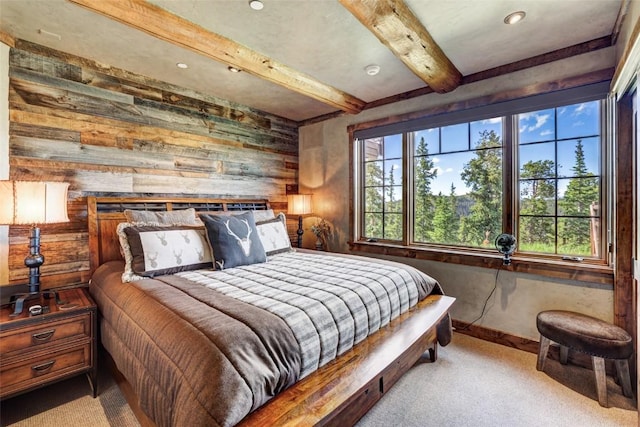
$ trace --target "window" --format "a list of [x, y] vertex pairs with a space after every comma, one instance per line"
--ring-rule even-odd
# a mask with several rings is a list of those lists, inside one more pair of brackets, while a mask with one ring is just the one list
[[514, 234], [518, 241], [518, 253], [529, 257], [560, 258], [600, 263], [605, 261], [602, 225], [606, 214], [603, 123], [606, 85], [584, 87], [476, 109], [444, 114], [355, 131], [356, 157], [359, 167], [356, 180], [356, 240], [421, 248], [439, 248], [480, 254], [484, 250], [494, 251], [494, 240], [503, 232]]
[[519, 250], [551, 254], [596, 257], [600, 256], [601, 151], [600, 101], [590, 101], [562, 107], [537, 111], [518, 115], [519, 199]]
[[364, 169], [364, 221], [365, 235], [374, 238], [397, 240], [402, 240], [402, 225], [403, 205], [402, 194], [403, 170], [402, 166], [403, 156], [403, 144], [402, 135], [393, 135], [391, 136], [367, 140], [363, 143]]
[[414, 228], [413, 241], [420, 243], [429, 243], [478, 247], [487, 246], [489, 237], [500, 235], [502, 228], [502, 172], [503, 168], [502, 147], [503, 118], [494, 118], [485, 120], [445, 126], [412, 132], [410, 136], [414, 146], [413, 191], [414, 200], [413, 221]]

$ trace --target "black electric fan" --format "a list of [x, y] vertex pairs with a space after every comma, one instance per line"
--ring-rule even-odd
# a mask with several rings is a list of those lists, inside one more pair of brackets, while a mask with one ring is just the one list
[[503, 262], [504, 265], [510, 265], [511, 261], [510, 256], [515, 252], [517, 243], [516, 239], [513, 235], [504, 233], [497, 236], [495, 241], [495, 245], [497, 249], [500, 253], [504, 255]]

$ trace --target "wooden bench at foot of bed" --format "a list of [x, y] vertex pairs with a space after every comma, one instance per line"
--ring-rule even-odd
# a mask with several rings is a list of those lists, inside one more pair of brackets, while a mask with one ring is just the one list
[[244, 419], [239, 425], [243, 427], [256, 426], [349, 426], [355, 424], [428, 349], [431, 360], [435, 362], [437, 355], [436, 327], [456, 299], [447, 296], [431, 295], [409, 312], [392, 321], [390, 325], [371, 335], [368, 339], [283, 392]]

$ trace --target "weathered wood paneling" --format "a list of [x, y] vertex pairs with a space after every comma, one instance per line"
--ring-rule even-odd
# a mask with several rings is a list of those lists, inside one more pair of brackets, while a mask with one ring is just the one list
[[[42, 226], [42, 250], [47, 262], [41, 268], [43, 289], [88, 281], [88, 250], [85, 200], [87, 195], [174, 195], [219, 197], [268, 198], [276, 210], [286, 209], [286, 186], [298, 183], [298, 130], [295, 122], [201, 93], [17, 39], [10, 52], [9, 89], [10, 124], [9, 159], [11, 179], [65, 181], [70, 183], [69, 223]], [[9, 276], [11, 283], [22, 283], [29, 274], [22, 261], [28, 252], [28, 227], [17, 226], [10, 229]]]

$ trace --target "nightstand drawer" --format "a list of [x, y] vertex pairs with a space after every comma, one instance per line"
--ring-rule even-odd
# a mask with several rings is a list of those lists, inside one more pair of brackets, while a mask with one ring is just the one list
[[59, 343], [65, 340], [71, 340], [91, 337], [91, 313], [85, 314], [52, 322], [43, 323], [29, 327], [6, 331], [0, 334], [0, 354], [4, 357], [8, 356], [13, 352], [32, 348], [36, 349], [44, 344]]
[[92, 366], [92, 350], [91, 341], [81, 345], [69, 348], [64, 348], [34, 357], [24, 359], [0, 366], [0, 382], [2, 386], [1, 393], [2, 397], [66, 376], [77, 372], [88, 371]]

